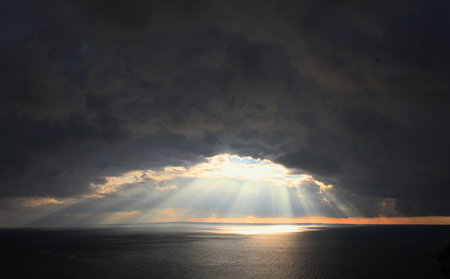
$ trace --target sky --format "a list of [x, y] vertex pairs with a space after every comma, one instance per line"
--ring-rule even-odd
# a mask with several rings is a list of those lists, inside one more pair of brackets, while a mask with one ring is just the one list
[[40, 0], [3, 0], [0, 6], [0, 226], [73, 226], [93, 224], [142, 223], [185, 221], [198, 222], [315, 223], [450, 223], [450, 36], [450, 4], [446, 1], [393, 0], [385, 1], [287, 1], [248, 1]]

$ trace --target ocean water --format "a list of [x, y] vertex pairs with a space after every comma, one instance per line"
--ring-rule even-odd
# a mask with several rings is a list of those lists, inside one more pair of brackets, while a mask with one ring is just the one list
[[425, 278], [450, 278], [439, 272], [440, 265], [433, 256], [450, 244], [450, 226], [264, 226], [251, 226], [202, 224], [162, 224], [156, 225], [129, 227], [26, 229], [0, 229], [1, 259], [0, 278], [209, 278]]

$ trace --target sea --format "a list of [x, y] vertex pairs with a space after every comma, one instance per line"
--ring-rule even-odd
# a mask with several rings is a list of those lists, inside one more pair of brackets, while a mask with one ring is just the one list
[[0, 278], [213, 278], [378, 278], [450, 278], [447, 274], [439, 272], [440, 264], [434, 256], [450, 244], [450, 226], [388, 225], [381, 226], [369, 225], [296, 225], [171, 223], [163, 224], [69, 228], [12, 228], [0, 229]]

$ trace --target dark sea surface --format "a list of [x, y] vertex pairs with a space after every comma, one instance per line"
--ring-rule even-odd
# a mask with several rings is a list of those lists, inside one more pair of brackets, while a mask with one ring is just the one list
[[257, 226], [182, 224], [161, 224], [136, 227], [125, 227], [30, 229], [0, 229], [1, 261], [0, 278], [425, 278], [450, 278], [438, 271], [441, 266], [433, 256], [450, 244], [450, 226], [334, 226], [316, 227], [294, 226]]

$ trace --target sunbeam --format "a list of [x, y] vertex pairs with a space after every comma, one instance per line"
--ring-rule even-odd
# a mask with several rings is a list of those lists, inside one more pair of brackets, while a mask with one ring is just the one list
[[[107, 199], [112, 195], [118, 195], [122, 192], [132, 193], [134, 188], [145, 186], [140, 194], [129, 197], [136, 200], [136, 204], [128, 203], [127, 212], [144, 212], [133, 222], [176, 221], [203, 218], [210, 220], [214, 218], [246, 218], [250, 216], [254, 218], [291, 218], [307, 216], [317, 216], [326, 210], [320, 209], [320, 201], [326, 200], [325, 195], [332, 187], [314, 179], [311, 175], [295, 173], [291, 170], [270, 161], [232, 155], [224, 154], [205, 158], [205, 162], [186, 168], [169, 166], [163, 169], [155, 170], [136, 171], [125, 174], [121, 177], [107, 177], [105, 186], [98, 188], [103, 192], [97, 192]], [[153, 197], [155, 192], [166, 193], [143, 209], [138, 206], [146, 203], [146, 196]], [[301, 207], [292, 205], [293, 200], [297, 202]], [[299, 213], [298, 208], [303, 208]]]
[[[361, 216], [356, 207], [335, 193], [333, 186], [314, 179], [311, 175], [303, 174], [268, 160], [263, 160], [226, 154], [205, 158], [203, 162], [189, 167], [170, 166], [155, 170], [137, 170], [113, 177], [105, 177], [103, 183], [92, 184], [92, 194], [79, 198], [79, 203], [72, 202], [70, 206], [64, 207], [60, 206], [57, 210], [40, 217], [32, 222], [33, 224], [46, 223], [59, 223], [67, 225], [85, 224], [144, 223], [189, 221], [228, 222], [228, 220], [241, 220], [238, 222], [251, 222], [256, 219], [273, 223], [278, 219], [280, 223], [293, 222], [300, 219], [317, 216], [332, 218], [352, 218]], [[56, 203], [51, 199], [43, 199], [29, 204], [39, 207], [40, 203]]]

